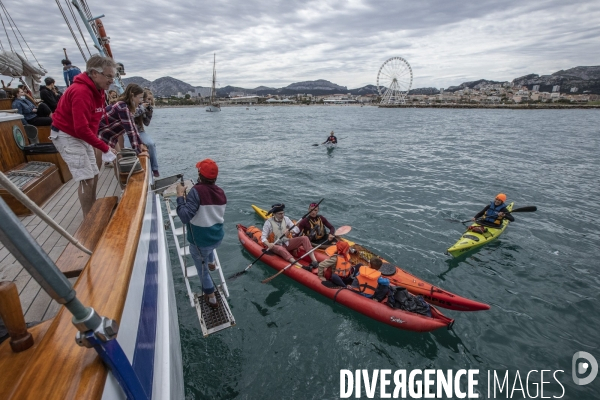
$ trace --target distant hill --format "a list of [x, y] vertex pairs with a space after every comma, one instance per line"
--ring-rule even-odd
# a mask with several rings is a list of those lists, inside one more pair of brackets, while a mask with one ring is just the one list
[[338, 85], [326, 80], [321, 79], [313, 81], [308, 81], [293, 83], [284, 88], [290, 90], [309, 92], [316, 91], [327, 91], [339, 93], [346, 93], [348, 90], [346, 86], [342, 86]]
[[371, 94], [376, 95], [380, 94], [378, 92], [377, 86], [373, 85], [367, 85], [365, 86], [360, 88], [354, 89], [349, 90], [348, 92], [354, 95], [366, 95]]
[[488, 85], [495, 84], [499, 84], [508, 83], [506, 82], [493, 81], [489, 80], [482, 79], [480, 80], [468, 82], [465, 82], [460, 85], [456, 86], [452, 86], [445, 89], [445, 91], [452, 92], [468, 88], [471, 89], [479, 89]]
[[577, 88], [576, 93], [582, 93], [587, 92], [596, 94], [600, 94], [600, 66], [580, 66], [571, 69], [558, 71], [550, 75], [544, 75], [540, 76], [536, 74], [530, 74], [517, 78], [512, 81], [515, 86], [525, 86], [531, 90], [535, 85], [539, 85], [539, 91], [552, 91], [552, 88], [557, 85], [560, 86], [560, 92], [571, 92], [571, 88]]
[[[576, 93], [586, 92], [600, 94], [600, 66], [581, 66], [558, 71], [550, 75], [529, 74], [515, 79], [511, 82], [502, 82], [483, 79], [466, 82], [456, 86], [450, 86], [444, 91], [453, 92], [466, 88], [477, 89], [490, 84], [512, 84], [517, 87], [524, 86], [531, 90], [535, 85], [539, 85], [540, 91], [551, 91], [554, 86], [558, 85], [563, 93], [570, 92], [573, 87], [579, 88]], [[248, 89], [240, 87], [228, 86], [217, 88], [217, 94], [221, 97], [226, 97], [233, 93], [243, 93], [247, 95], [282, 95], [311, 94], [316, 96], [336, 94], [343, 94], [364, 95], [371, 94], [378, 95], [377, 85], [368, 85], [354, 89], [349, 89], [345, 86], [341, 86], [323, 79], [293, 83], [285, 87], [279, 88], [260, 86], [253, 89]], [[185, 94], [189, 92], [198, 93], [203, 96], [208, 96], [210, 92], [210, 87], [194, 86], [172, 77], [163, 77], [154, 81], [150, 81], [138, 76], [123, 79], [124, 85], [135, 83], [141, 86], [150, 88], [156, 96], [170, 96], [179, 93]], [[414, 88], [410, 90], [410, 94], [419, 94], [430, 95], [439, 93], [439, 89], [431, 87], [427, 88]]]
[[426, 88], [421, 88], [411, 89], [409, 92], [410, 95], [432, 95], [439, 94], [440, 90], [436, 88], [430, 87], [424, 87]]
[[157, 79], [154, 81], [149, 81], [142, 77], [136, 76], [132, 77], [122, 79], [124, 86], [126, 86], [131, 83], [137, 84], [143, 87], [148, 87], [153, 92], [155, 96], [164, 97], [175, 95], [179, 93], [198, 92], [205, 96], [210, 94], [210, 88], [206, 88], [199, 86], [195, 87], [187, 83], [172, 77], [164, 77]]

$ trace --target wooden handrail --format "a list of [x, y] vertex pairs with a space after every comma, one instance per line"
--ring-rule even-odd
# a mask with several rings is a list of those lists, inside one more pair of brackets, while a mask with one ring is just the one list
[[[74, 286], [78, 297], [84, 305], [93, 307], [100, 315], [108, 317], [120, 322], [122, 315], [131, 276], [144, 216], [148, 186], [148, 157], [141, 157], [140, 161], [146, 173], [132, 175], [119, 204], [114, 214], [88, 263]], [[41, 342], [35, 349], [31, 361], [15, 385], [10, 398], [17, 399], [101, 399], [108, 371], [94, 350], [81, 347], [74, 342], [76, 331], [71, 321], [72, 315], [62, 306]], [[12, 383], [4, 382], [0, 377], [0, 385]]]

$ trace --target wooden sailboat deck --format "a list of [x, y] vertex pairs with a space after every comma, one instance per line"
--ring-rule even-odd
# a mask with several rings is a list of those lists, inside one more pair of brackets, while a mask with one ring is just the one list
[[[55, 316], [60, 306], [58, 303], [52, 301], [49, 295], [43, 291], [39, 285], [4, 246], [0, 243], [0, 281], [14, 281], [18, 289], [22, 307], [26, 322], [47, 320]], [[44, 211], [70, 234], [74, 234], [81, 224], [83, 216], [77, 194], [77, 182], [70, 180], [59, 189], [42, 207]], [[55, 263], [69, 242], [37, 216], [32, 215], [19, 218], [38, 243]], [[97, 198], [112, 196], [119, 196], [121, 189], [115, 176], [113, 168], [102, 167], [99, 176], [97, 188]], [[73, 284], [77, 278], [69, 278]]]

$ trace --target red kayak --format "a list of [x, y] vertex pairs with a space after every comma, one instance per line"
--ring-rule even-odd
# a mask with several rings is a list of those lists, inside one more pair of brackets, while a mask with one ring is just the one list
[[[476, 311], [489, 310], [490, 306], [486, 304], [457, 295], [435, 286], [415, 276], [406, 271], [383, 260], [385, 265], [381, 270], [391, 268], [393, 272], [385, 273], [384, 277], [390, 279], [391, 285], [405, 287], [409, 292], [415, 295], [422, 295], [427, 302], [434, 305], [448, 309], [460, 311]], [[350, 255], [352, 264], [362, 263], [367, 266], [370, 259], [378, 256], [361, 246], [348, 241], [352, 248], [358, 251]], [[314, 253], [317, 260], [320, 262], [326, 259], [328, 255], [318, 251]]]
[[[384, 262], [384, 267], [382, 267], [382, 271], [391, 269], [391, 272], [385, 272], [385, 277], [389, 279], [392, 285], [405, 287], [408, 291], [414, 295], [422, 295], [427, 302], [433, 305], [444, 308], [459, 311], [475, 311], [490, 310], [490, 305], [459, 296], [431, 284], [392, 264], [358, 244], [344, 238], [341, 239], [345, 241], [357, 252], [350, 255], [352, 264], [362, 263], [364, 265], [368, 265], [370, 259], [374, 257], [380, 257]], [[252, 204], [252, 206], [256, 213], [264, 219], [267, 219], [266, 211]], [[314, 253], [319, 263], [329, 257], [319, 250]]]
[[[421, 332], [429, 332], [444, 327], [451, 327], [454, 320], [445, 316], [431, 305], [431, 317], [392, 308], [383, 303], [372, 300], [345, 288], [331, 288], [324, 286], [315, 273], [307, 271], [297, 266], [293, 266], [282, 273], [287, 276], [315, 291], [351, 309], [376, 320], [400, 329]], [[264, 246], [251, 239], [246, 233], [247, 228], [238, 224], [238, 237], [242, 245], [252, 256], [257, 257], [262, 256]], [[266, 254], [260, 259], [266, 264], [278, 271], [289, 265], [289, 262], [276, 255]], [[298, 262], [303, 265], [309, 265], [307, 261], [302, 260]]]

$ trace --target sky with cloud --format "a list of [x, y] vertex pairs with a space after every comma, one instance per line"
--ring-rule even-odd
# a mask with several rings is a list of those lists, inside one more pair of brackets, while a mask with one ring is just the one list
[[[461, 1], [437, 0], [408, 1], [368, 0], [223, 0], [219, 1], [169, 0], [106, 0], [99, 2], [87, 0], [93, 16], [105, 14], [103, 19], [116, 60], [125, 64], [127, 76], [141, 76], [151, 81], [164, 76], [171, 76], [196, 86], [211, 86], [213, 52], [217, 54], [218, 86], [230, 85], [251, 88], [259, 86], [282, 87], [298, 81], [325, 79], [351, 89], [375, 83], [380, 66], [390, 57], [398, 56], [408, 60], [413, 70], [413, 87], [445, 87], [479, 79], [507, 81], [529, 73], [548, 74], [577, 66], [600, 65], [600, 0], [540, 0], [536, 1], [496, 0]], [[82, 69], [85, 63], [54, 0], [8, 0], [3, 3], [39, 61], [57, 81], [62, 82], [60, 61], [65, 47], [71, 60]], [[7, 47], [7, 36], [2, 32], [0, 40]], [[70, 14], [64, 0], [59, 0], [65, 12]], [[87, 44], [94, 53], [93, 45], [86, 34]], [[87, 57], [87, 49], [78, 35]], [[69, 17], [76, 34], [78, 29]]]

